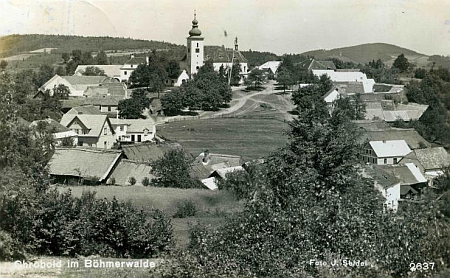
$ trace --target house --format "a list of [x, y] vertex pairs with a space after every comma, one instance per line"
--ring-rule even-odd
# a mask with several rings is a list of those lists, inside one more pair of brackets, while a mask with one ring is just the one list
[[387, 123], [380, 119], [376, 120], [353, 120], [352, 122], [356, 124], [358, 127], [364, 131], [382, 131], [392, 129]]
[[364, 88], [362, 83], [358, 82], [334, 82], [332, 87], [323, 97], [323, 98], [328, 105], [331, 106], [334, 101], [341, 97], [345, 97], [358, 94], [364, 94]]
[[362, 153], [360, 154], [360, 158], [362, 162], [375, 164], [380, 165], [392, 164], [396, 164], [404, 157], [412, 151], [407, 144], [405, 140], [384, 140], [382, 141], [370, 141], [366, 146]]
[[119, 82], [109, 82], [107, 83], [103, 83], [96, 86], [89, 86], [84, 92], [83, 96], [88, 97], [99, 97], [106, 98], [111, 97], [124, 99], [128, 98], [128, 92], [125, 83]]
[[200, 155], [196, 157], [194, 163], [199, 163], [203, 164], [206, 168], [212, 172], [212, 171], [224, 168], [234, 167], [239, 166], [243, 164], [242, 156], [222, 154], [212, 153], [211, 153], [207, 150], [203, 151]]
[[85, 148], [57, 148], [49, 162], [49, 171], [51, 176], [58, 182], [66, 184], [74, 184], [79, 183], [83, 180], [96, 184], [106, 182], [115, 166], [118, 164], [122, 156], [122, 152], [115, 150], [105, 150]]
[[239, 51], [237, 38], [235, 38], [235, 42], [234, 49], [226, 48], [224, 46], [220, 47], [213, 47], [207, 48], [206, 56], [206, 60], [212, 60], [215, 71], [219, 71], [220, 67], [227, 69], [231, 69], [234, 63], [239, 62], [240, 66], [240, 70], [239, 74], [243, 77], [247, 76], [249, 70], [248, 65], [248, 61], [243, 54]]
[[55, 75], [43, 85], [39, 88], [39, 92], [35, 96], [35, 98], [47, 90], [49, 90], [51, 95], [53, 95], [53, 89], [61, 84], [66, 86], [70, 92], [69, 97], [82, 97], [86, 89], [90, 86], [97, 86], [109, 80], [109, 77], [103, 76], [63, 76]]
[[390, 128], [383, 130], [373, 130], [365, 131], [360, 139], [361, 143], [367, 140], [369, 141], [398, 140], [405, 140], [409, 148], [413, 150], [423, 148], [430, 147], [430, 143], [425, 140], [416, 130], [412, 129]]
[[124, 65], [120, 67], [120, 81], [123, 82], [128, 82], [130, 77], [132, 73], [139, 65], [144, 64], [144, 65], [149, 63], [149, 57], [136, 57], [133, 53], [130, 58]]
[[107, 183], [117, 185], [132, 185], [130, 182], [133, 177], [136, 181], [135, 185], [144, 185], [143, 182], [146, 177], [150, 182], [154, 177], [150, 172], [152, 168], [148, 163], [139, 162], [126, 159], [122, 159], [114, 169], [108, 179]]
[[85, 72], [87, 67], [96, 67], [104, 71], [105, 75], [111, 78], [113, 78], [117, 80], [117, 81], [121, 81], [120, 76], [121, 78], [121, 67], [123, 67], [123, 65], [78, 65], [75, 71], [74, 75], [81, 76], [82, 76], [84, 72]]
[[362, 175], [365, 177], [369, 177], [373, 179], [375, 188], [383, 194], [381, 195], [385, 198], [384, 209], [391, 210], [395, 213], [398, 209], [398, 204], [401, 197], [401, 183], [399, 179], [389, 172], [384, 170], [383, 167], [371, 164], [373, 165], [368, 165], [363, 168]]
[[156, 121], [151, 118], [147, 119], [117, 119], [111, 118], [110, 120], [113, 127], [116, 135], [116, 139], [120, 142], [142, 142], [153, 141], [156, 133]]
[[126, 145], [122, 145], [121, 148], [124, 153], [125, 158], [136, 161], [141, 162], [151, 162], [159, 159], [163, 157], [165, 153], [171, 150], [178, 149], [183, 149], [179, 143], [171, 142], [154, 143], [152, 142], [144, 142], [142, 143], [138, 143]]
[[259, 69], [263, 71], [267, 71], [268, 73], [269, 78], [275, 78], [277, 73], [278, 68], [281, 63], [281, 61], [269, 61], [257, 67]]
[[331, 61], [323, 61], [315, 60], [314, 58], [310, 58], [305, 60], [295, 64], [295, 65], [301, 69], [308, 71], [317, 70], [336, 70], [336, 68], [335, 64]]
[[313, 74], [319, 77], [323, 75], [327, 75], [333, 82], [358, 82], [363, 83], [364, 93], [369, 93], [373, 92], [373, 87], [375, 83], [374, 79], [368, 79], [366, 75], [359, 71], [344, 71], [324, 69], [318, 69], [316, 70], [312, 69]]
[[394, 176], [400, 180], [400, 195], [401, 199], [416, 199], [420, 194], [422, 189], [427, 186], [427, 181], [425, 177], [421, 173], [419, 168], [413, 163], [406, 163], [403, 165], [390, 165], [382, 166], [383, 170]]
[[445, 169], [450, 166], [450, 154], [442, 147], [433, 147], [435, 148], [430, 148], [416, 149], [401, 160], [399, 164], [413, 163], [418, 166], [418, 167], [423, 175], [430, 180], [436, 177], [443, 174]]
[[61, 110], [66, 113], [75, 107], [79, 107], [88, 106], [93, 107], [97, 110], [99, 114], [107, 114], [111, 117], [116, 116], [118, 109], [118, 105], [122, 98], [112, 97], [92, 97], [88, 98], [74, 98], [66, 100], [62, 100], [62, 106]]
[[383, 114], [385, 122], [393, 122], [397, 120], [402, 120], [407, 122], [413, 120], [419, 120], [423, 113], [428, 109], [428, 105], [424, 105], [413, 103], [410, 103], [406, 104], [400, 104], [396, 106], [394, 110], [383, 110]]
[[[78, 145], [78, 134], [56, 121], [50, 118], [47, 118], [49, 119], [33, 121], [29, 126], [31, 127], [40, 125], [38, 124], [41, 123], [45, 123], [48, 129], [51, 131], [55, 141], [55, 146], [60, 146], [64, 143], [70, 142], [74, 146]], [[70, 141], [65, 141], [68, 140]]]
[[73, 115], [84, 114], [98, 115], [102, 115], [102, 114], [98, 108], [92, 105], [85, 105], [83, 106], [74, 106], [69, 109], [65, 114]]
[[222, 168], [216, 170], [212, 172], [208, 178], [200, 180], [208, 189], [214, 190], [218, 189], [217, 182], [218, 184], [218, 180], [225, 180], [227, 174], [236, 171], [245, 171], [243, 167], [241, 166], [236, 166], [232, 167]]
[[108, 117], [105, 115], [77, 114], [69, 114], [65, 113], [60, 122], [61, 124], [74, 131], [78, 136], [78, 146], [85, 146], [101, 148], [108, 149], [112, 148], [116, 141], [115, 136], [115, 132]]

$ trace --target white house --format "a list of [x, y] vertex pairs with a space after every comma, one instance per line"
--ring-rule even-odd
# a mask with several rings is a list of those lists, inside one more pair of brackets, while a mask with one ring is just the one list
[[113, 78], [119, 81], [121, 81], [121, 69], [124, 65], [78, 65], [73, 75], [82, 76], [84, 72], [85, 72], [87, 67], [96, 67], [104, 71], [105, 75], [111, 78]]
[[65, 139], [66, 138], [72, 140], [72, 144], [75, 146], [78, 145], [78, 135], [77, 133], [54, 120], [50, 118], [43, 120], [39, 120], [33, 121], [30, 125], [30, 127], [36, 126], [41, 122], [43, 122], [47, 124], [47, 128], [52, 132], [53, 137], [55, 141], [55, 145], [60, 147]]
[[366, 146], [366, 147], [360, 155], [360, 158], [362, 162], [375, 164], [379, 165], [396, 164], [404, 157], [411, 152], [411, 150], [405, 140], [386, 140], [382, 141], [370, 141]]
[[366, 93], [372, 93], [373, 91], [373, 87], [375, 84], [375, 80], [373, 79], [368, 79], [366, 75], [362, 72], [358, 71], [350, 71], [328, 70], [312, 70], [313, 74], [319, 77], [323, 75], [327, 75], [333, 82], [361, 82], [363, 85], [365, 94]]
[[113, 127], [115, 131], [117, 141], [122, 142], [144, 142], [153, 141], [156, 133], [156, 122], [152, 118], [148, 119], [110, 119]]
[[134, 70], [141, 64], [148, 64], [149, 62], [149, 57], [137, 57], [136, 58], [134, 54], [132, 54], [130, 59], [122, 66], [120, 68], [120, 81], [124, 82], [128, 82], [129, 78]]
[[69, 96], [74, 97], [82, 97], [84, 93], [88, 87], [97, 86], [107, 81], [110, 77], [102, 76], [63, 76], [55, 75], [43, 85], [39, 88], [39, 92], [41, 93], [49, 89], [51, 95], [53, 95], [53, 89], [60, 85], [64, 85], [68, 88], [70, 92]]

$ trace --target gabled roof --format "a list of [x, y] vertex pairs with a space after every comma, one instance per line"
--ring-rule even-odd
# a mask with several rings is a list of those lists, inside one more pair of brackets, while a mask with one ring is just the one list
[[406, 140], [386, 140], [384, 141], [370, 141], [369, 143], [372, 148], [378, 157], [402, 157], [410, 153], [412, 149], [410, 149], [405, 141]]
[[218, 188], [217, 183], [216, 185], [216, 181], [214, 177], [209, 177], [211, 178], [206, 178], [201, 180], [201, 181], [208, 189], [213, 190], [217, 190]]
[[210, 177], [220, 177], [224, 179], [226, 178], [226, 174], [236, 171], [245, 171], [243, 167], [241, 166], [234, 166], [236, 167], [231, 167], [218, 169], [214, 171], [214, 172], [210, 174]]
[[384, 110], [383, 112], [385, 119], [386, 122], [392, 122], [398, 119], [400, 119], [404, 121], [417, 120], [421, 117], [428, 107], [428, 105], [423, 105], [414, 103], [411, 103], [407, 104], [401, 104], [397, 105], [396, 110], [391, 111], [387, 110]]
[[450, 154], [442, 147], [437, 147], [433, 148], [429, 148], [421, 149], [414, 150], [416, 156], [418, 160], [425, 170], [437, 169], [441, 169], [450, 165]]
[[379, 131], [388, 130], [392, 128], [387, 124], [387, 123], [382, 120], [353, 120], [352, 122], [356, 124], [359, 128], [363, 129], [366, 131]]
[[387, 171], [385, 171], [383, 167], [378, 165], [372, 164], [368, 164], [370, 165], [365, 165], [364, 169], [363, 167], [364, 176], [372, 177], [376, 184], [380, 185], [383, 189], [386, 189], [391, 187], [399, 183], [400, 183], [400, 179], [399, 179], [392, 174]]
[[126, 157], [127, 158], [136, 161], [145, 162], [149, 162], [157, 160], [161, 158], [164, 154], [170, 150], [177, 149], [182, 149], [181, 144], [173, 142], [155, 143], [149, 143], [145, 142], [143, 143], [138, 143], [127, 145], [123, 145], [122, 149]]
[[87, 105], [83, 106], [76, 106], [71, 108], [66, 114], [88, 114], [97, 115], [101, 115], [101, 111], [97, 108], [92, 105]]
[[48, 119], [43, 120], [39, 120], [33, 121], [30, 125], [30, 127], [35, 126], [37, 126], [39, 122], [43, 122], [48, 124], [48, 128], [54, 132], [54, 133], [65, 132], [70, 131], [70, 129], [56, 121], [50, 118]]
[[104, 181], [109, 175], [114, 166], [121, 157], [121, 151], [78, 148], [57, 148], [49, 163], [49, 170], [51, 175], [85, 177], [96, 177], [100, 181]]
[[146, 177], [151, 181], [154, 177], [150, 172], [152, 168], [148, 163], [137, 162], [132, 160], [122, 159], [113, 171], [110, 177], [110, 181], [113, 177], [115, 180], [115, 185], [131, 185], [129, 182], [130, 178], [133, 177], [136, 179], [136, 185], [143, 185], [142, 180]]
[[276, 73], [278, 68], [281, 63], [281, 61], [269, 61], [263, 64], [258, 67], [260, 70], [269, 69], [275, 74]]
[[316, 60], [313, 58], [309, 58], [295, 64], [303, 70], [327, 70], [327, 69], [331, 70], [335, 70], [337, 68], [336, 67], [332, 61], [320, 61]]
[[146, 57], [132, 57], [134, 58], [130, 58], [127, 62], [123, 63], [126, 65], [130, 64], [131, 65], [136, 65], [145, 64], [146, 62]]
[[385, 130], [369, 131], [365, 131], [362, 137], [362, 141], [367, 140], [372, 141], [395, 140], [405, 140], [408, 146], [412, 149], [416, 149], [421, 148], [421, 145], [427, 146], [431, 146], [416, 130], [412, 129], [404, 129], [392, 128]]
[[237, 60], [242, 63], [247, 63], [248, 61], [244, 56], [238, 49], [238, 51], [231, 49], [226, 48], [224, 46], [220, 47], [205, 47], [205, 60], [212, 60], [213, 63], [231, 63], [234, 53], [234, 57], [233, 61]]
[[224, 168], [239, 166], [243, 164], [243, 161], [241, 156], [233, 155], [222, 154], [212, 153], [208, 153], [206, 160], [205, 158], [205, 154], [203, 151], [195, 160], [195, 161], [203, 164], [207, 168], [211, 170], [212, 171], [217, 169]]
[[112, 132], [115, 133], [108, 118], [106, 115], [100, 115], [80, 114], [64, 114], [61, 120], [61, 124], [67, 127], [71, 127], [72, 123], [78, 120], [87, 128], [88, 128], [90, 133], [86, 134], [78, 135], [81, 137], [97, 137], [101, 134], [103, 126], [104, 126], [105, 122], [110, 126]]
[[391, 165], [379, 166], [385, 171], [391, 174], [400, 180], [402, 186], [407, 185], [411, 185], [423, 183], [426, 183], [427, 181], [418, 168], [412, 163], [407, 163], [404, 165]]
[[83, 85], [100, 84], [105, 81], [108, 80], [108, 77], [104, 76], [60, 76], [65, 79], [71, 84], [75, 86], [76, 85]]
[[142, 132], [146, 129], [150, 131], [151, 132], [152, 131], [154, 126], [156, 123], [154, 119], [150, 118], [148, 119], [126, 119], [125, 121], [128, 125], [127, 129], [127, 133], [137, 133]]

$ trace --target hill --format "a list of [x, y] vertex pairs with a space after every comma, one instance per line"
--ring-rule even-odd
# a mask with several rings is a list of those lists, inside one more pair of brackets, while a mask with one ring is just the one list
[[409, 49], [404, 48], [389, 44], [381, 43], [371, 43], [369, 44], [365, 44], [354, 46], [339, 48], [328, 50], [315, 50], [302, 53], [302, 55], [312, 56], [318, 59], [336, 58], [345, 61], [364, 64], [370, 61], [380, 59], [386, 64], [390, 66], [399, 55], [403, 53], [410, 62], [415, 64], [419, 67], [430, 68], [435, 60], [437, 66], [441, 65], [443, 66], [448, 64], [449, 57], [442, 57], [430, 56], [418, 53]]
[[77, 36], [55, 35], [49, 35], [34, 34], [30, 35], [11, 35], [0, 37], [0, 58], [11, 56], [43, 48], [55, 48], [51, 53], [59, 53], [70, 52], [73, 50], [78, 49], [83, 51], [116, 50], [129, 50], [138, 49], [161, 50], [165, 49], [167, 50], [180, 48], [184, 46], [171, 43], [149, 40], [139, 40], [128, 38], [106, 37], [87, 37]]

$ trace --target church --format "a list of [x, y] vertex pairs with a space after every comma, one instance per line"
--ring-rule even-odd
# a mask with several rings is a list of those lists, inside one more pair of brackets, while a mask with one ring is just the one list
[[187, 74], [191, 77], [198, 72], [199, 68], [203, 65], [206, 60], [212, 60], [214, 68], [217, 72], [222, 65], [225, 68], [231, 68], [232, 64], [238, 61], [240, 65], [241, 70], [240, 74], [243, 78], [247, 76], [249, 70], [248, 67], [248, 61], [238, 49], [238, 41], [236, 37], [234, 44], [234, 49], [222, 47], [211, 46], [205, 47], [204, 42], [204, 38], [198, 26], [198, 20], [196, 19], [196, 15], [194, 12], [194, 18], [192, 22], [192, 28], [189, 32], [189, 37], [187, 37], [187, 52], [183, 59], [180, 62], [180, 66], [181, 70], [186, 70]]

